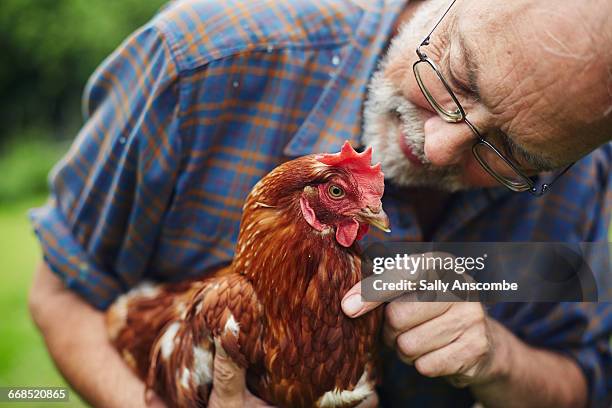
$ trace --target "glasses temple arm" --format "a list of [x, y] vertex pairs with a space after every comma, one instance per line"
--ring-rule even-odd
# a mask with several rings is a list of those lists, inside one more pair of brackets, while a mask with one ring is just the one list
[[423, 40], [420, 45], [427, 45], [429, 42], [430, 37], [435, 30], [444, 18], [448, 13], [456, 1], [457, 0], [453, 0], [448, 7], [444, 13], [436, 23], [428, 34]]
[[539, 196], [543, 195], [553, 184], [571, 168], [575, 163], [574, 161], [559, 173], [548, 183], [544, 183], [541, 187], [539, 193], [533, 190], [531, 191], [538, 194], [535, 195]]

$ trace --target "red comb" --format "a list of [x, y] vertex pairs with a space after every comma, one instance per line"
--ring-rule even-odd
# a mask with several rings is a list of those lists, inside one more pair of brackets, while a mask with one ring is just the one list
[[379, 163], [371, 167], [372, 148], [368, 147], [363, 153], [358, 153], [354, 150], [348, 141], [345, 141], [340, 152], [332, 154], [323, 154], [316, 156], [316, 159], [322, 163], [332, 166], [346, 166], [352, 171], [369, 174], [373, 176], [382, 176], [381, 164]]

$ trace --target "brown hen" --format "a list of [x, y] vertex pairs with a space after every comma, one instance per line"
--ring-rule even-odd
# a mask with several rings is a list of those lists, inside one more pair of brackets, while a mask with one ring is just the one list
[[379, 165], [371, 166], [371, 148], [358, 155], [347, 142], [339, 153], [306, 156], [280, 165], [256, 184], [246, 200], [235, 256], [232, 263], [200, 280], [178, 284], [143, 284], [117, 299], [107, 313], [107, 325], [111, 340], [131, 368], [170, 406], [186, 407], [205, 406], [212, 384], [212, 366], [216, 340], [236, 363], [247, 368], [247, 385], [254, 394], [274, 405], [282, 407], [352, 407], [374, 392], [376, 346], [381, 317], [378, 310], [356, 319], [345, 318], [340, 306], [343, 295], [360, 280], [361, 264], [357, 242], [366, 232], [369, 224], [388, 231], [388, 219], [380, 204], [385, 182]]

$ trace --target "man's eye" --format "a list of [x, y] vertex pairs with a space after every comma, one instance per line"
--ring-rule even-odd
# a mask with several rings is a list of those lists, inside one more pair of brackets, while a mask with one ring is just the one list
[[529, 176], [537, 174], [539, 172], [533, 166], [513, 144], [509, 140], [511, 139], [500, 130], [497, 131], [492, 131], [486, 136], [490, 143], [494, 145], [502, 155], [519, 169], [526, 175]]
[[517, 158], [515, 150], [509, 141], [509, 137], [507, 136], [500, 130], [491, 129], [485, 136], [488, 141], [495, 146], [498, 151], [507, 159], [513, 162], [513, 164], [520, 164]]
[[454, 91], [460, 94], [465, 95], [472, 95], [474, 92], [466, 82], [461, 80], [457, 74], [452, 68], [452, 64], [449, 64], [448, 74], [448, 78], [449, 84]]

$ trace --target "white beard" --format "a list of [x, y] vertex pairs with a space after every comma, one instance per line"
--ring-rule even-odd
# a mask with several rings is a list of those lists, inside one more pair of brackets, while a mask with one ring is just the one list
[[[437, 167], [430, 164], [424, 152], [424, 144], [425, 138], [422, 121], [418, 108], [406, 99], [396, 85], [384, 75], [385, 68], [392, 62], [403, 61], [407, 64], [414, 60], [413, 54], [418, 44], [434, 24], [436, 19], [448, 4], [448, 0], [431, 0], [422, 4], [409, 22], [403, 24], [399, 32], [392, 40], [388, 51], [374, 75], [369, 85], [367, 101], [364, 106], [364, 125], [363, 142], [368, 146], [373, 146], [373, 162], [380, 161], [386, 178], [401, 186], [427, 186], [449, 191], [467, 189], [458, 166]], [[405, 141], [415, 155], [423, 162], [423, 166], [416, 166], [407, 159], [399, 145], [399, 137], [405, 137]], [[408, 71], [412, 74], [411, 65]]]

